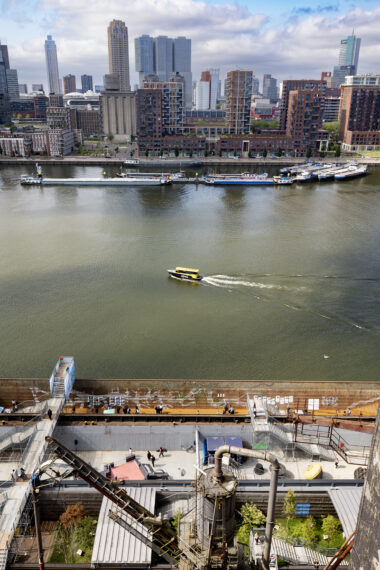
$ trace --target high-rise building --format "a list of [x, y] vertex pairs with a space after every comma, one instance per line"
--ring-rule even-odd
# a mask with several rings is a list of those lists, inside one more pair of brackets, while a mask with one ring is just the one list
[[45, 41], [45, 53], [47, 73], [49, 93], [54, 93], [59, 94], [61, 91], [60, 86], [58, 65], [57, 50], [55, 42], [52, 38], [52, 36], [48, 35]]
[[333, 76], [335, 80], [336, 86], [340, 86], [345, 81], [345, 76], [352, 75], [356, 75], [357, 71], [360, 48], [361, 43], [361, 39], [352, 34], [340, 42], [338, 65], [334, 67]]
[[181, 36], [173, 40], [173, 71], [180, 74], [184, 77], [185, 83], [185, 108], [192, 108], [192, 83], [191, 60], [191, 39]]
[[323, 95], [325, 93], [326, 85], [324, 81], [318, 80], [284, 80], [282, 84], [282, 88], [280, 124], [279, 126], [280, 130], [286, 130], [287, 126], [288, 111], [289, 101], [289, 95], [291, 91], [303, 90], [314, 91], [322, 91]]
[[324, 81], [325, 81], [327, 89], [328, 88], [334, 88], [336, 87], [336, 83], [331, 71], [327, 71], [329, 72], [322, 72], [321, 75], [321, 80]]
[[154, 39], [154, 47], [155, 67], [154, 72], [159, 78], [160, 82], [168, 81], [169, 77], [174, 71], [173, 60], [173, 39], [166, 36], [159, 36]]
[[7, 69], [6, 72], [7, 83], [8, 87], [8, 91], [10, 102], [18, 101], [20, 97], [17, 70], [13, 69]]
[[135, 39], [135, 66], [136, 70], [139, 74], [139, 86], [142, 87], [144, 80], [145, 76], [155, 74], [154, 46], [154, 39], [148, 35], [143, 35]]
[[113, 20], [108, 27], [108, 42], [109, 64], [109, 70], [110, 74], [115, 74], [119, 76], [120, 80], [120, 87], [121, 91], [130, 91], [129, 57], [128, 36], [128, 30], [124, 22], [119, 20]]
[[144, 138], [159, 139], [162, 137], [163, 124], [162, 126], [163, 110], [163, 89], [151, 88], [142, 88], [137, 90], [136, 101], [136, 126], [138, 139], [140, 140]]
[[184, 82], [182, 77], [178, 81], [156, 82], [144, 81], [144, 89], [157, 89], [162, 91], [162, 115], [161, 119], [162, 131], [162, 136], [182, 134], [183, 130], [184, 116]]
[[76, 79], [75, 75], [69, 74], [63, 77], [63, 85], [64, 95], [69, 94], [67, 93], [72, 93], [76, 92]]
[[93, 78], [91, 75], [87, 75], [85, 74], [81, 76], [81, 83], [82, 93], [86, 93], [88, 91], [93, 91]]
[[252, 93], [253, 95], [257, 95], [259, 92], [259, 88], [260, 82], [259, 84], [259, 79], [255, 77], [253, 77], [252, 84]]
[[289, 92], [286, 130], [286, 134], [292, 139], [295, 151], [298, 156], [305, 156], [309, 148], [313, 151], [319, 149], [319, 143], [323, 137], [321, 133], [325, 98], [324, 90], [320, 89], [311, 90], [300, 88]]
[[225, 98], [226, 96], [226, 125], [230, 134], [242, 134], [249, 133], [250, 127], [250, 114], [251, 106], [252, 86], [253, 72], [236, 70], [227, 73]]
[[264, 98], [268, 98], [269, 99], [271, 103], [276, 103], [278, 99], [277, 92], [277, 79], [273, 78], [270, 74], [264, 74], [263, 79], [263, 94]]
[[0, 123], [10, 121], [11, 117], [11, 111], [10, 100], [8, 91], [7, 72], [9, 69], [9, 63], [8, 50], [7, 46], [0, 43]]
[[195, 106], [197, 110], [210, 110], [210, 86], [211, 80], [204, 80], [204, 76], [205, 72], [202, 72], [201, 80], [197, 82], [196, 91], [196, 97]]
[[358, 75], [356, 76], [348, 76], [346, 82], [342, 87], [341, 92], [341, 98], [339, 114], [340, 126], [340, 138], [342, 141], [342, 147], [347, 150], [358, 150], [362, 148], [370, 150], [380, 146], [380, 75]]
[[27, 94], [28, 92], [28, 88], [26, 83], [20, 84], [19, 82], [19, 93], [22, 94]]
[[44, 88], [42, 83], [37, 83], [39, 84], [32, 84], [32, 91], [35, 92], [40, 92], [38, 91], [44, 92]]

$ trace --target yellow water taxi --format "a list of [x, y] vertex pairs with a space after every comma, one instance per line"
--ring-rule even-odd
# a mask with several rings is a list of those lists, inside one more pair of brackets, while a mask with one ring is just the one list
[[181, 267], [177, 267], [174, 269], [168, 269], [169, 276], [175, 279], [190, 281], [201, 281], [203, 277], [199, 273], [199, 269]]

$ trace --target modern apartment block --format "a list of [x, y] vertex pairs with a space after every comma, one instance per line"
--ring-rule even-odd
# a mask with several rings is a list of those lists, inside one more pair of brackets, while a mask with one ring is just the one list
[[59, 78], [57, 51], [56, 45], [50, 34], [45, 41], [45, 52], [47, 75], [48, 81], [49, 93], [54, 93], [58, 94], [61, 92]]
[[276, 103], [278, 99], [277, 88], [277, 79], [276, 79], [269, 74], [264, 74], [263, 79], [263, 94], [264, 98], [268, 98], [269, 99], [271, 103]]
[[356, 75], [357, 71], [360, 48], [361, 43], [361, 39], [353, 35], [341, 40], [340, 47], [338, 65], [334, 67], [333, 76], [335, 80], [335, 86], [339, 86], [345, 81], [345, 77], [349, 75]]
[[280, 122], [279, 129], [285, 131], [287, 128], [287, 124], [289, 101], [289, 95], [291, 91], [300, 90], [317, 91], [321, 91], [324, 95], [326, 87], [325, 82], [320, 80], [284, 80], [282, 86], [282, 93], [280, 109], [281, 111], [280, 118]]
[[347, 77], [347, 82], [342, 87], [342, 91], [339, 114], [340, 126], [340, 137], [342, 141], [342, 146], [345, 150], [374, 149], [380, 147], [380, 75], [359, 75]]
[[27, 94], [28, 92], [28, 87], [26, 83], [22, 83], [21, 85], [19, 82], [19, 93], [22, 94]]
[[[144, 89], [159, 90], [162, 92], [162, 100], [161, 131], [163, 136], [182, 134], [184, 122], [184, 85], [183, 81], [174, 81], [162, 82], [156, 82], [144, 81]], [[140, 122], [140, 116], [136, 121]]]
[[67, 93], [72, 93], [76, 92], [76, 79], [75, 75], [70, 74], [63, 77], [63, 87], [64, 95], [69, 94]]
[[[40, 92], [38, 91], [44, 92], [44, 88], [42, 83], [38, 83], [36, 84], [32, 84], [32, 92]], [[21, 91], [20, 92], [21, 94]]]
[[138, 90], [136, 96], [136, 109], [137, 123], [136, 128], [139, 141], [145, 139], [154, 140], [155, 142], [151, 143], [153, 147], [157, 146], [157, 150], [159, 151], [161, 147], [163, 110], [163, 95], [164, 93], [162, 89], [152, 88], [145, 87]]
[[293, 142], [294, 150], [297, 156], [304, 156], [310, 147], [312, 152], [319, 149], [321, 141], [327, 140], [327, 133], [321, 132], [322, 127], [325, 93], [321, 90], [297, 89], [289, 92], [286, 134], [290, 137]]
[[250, 114], [251, 106], [252, 86], [253, 72], [236, 70], [227, 72], [226, 87], [226, 125], [230, 134], [242, 134], [249, 133], [250, 129]]
[[130, 91], [129, 55], [128, 38], [128, 30], [124, 22], [120, 20], [113, 20], [108, 27], [108, 43], [109, 65], [109, 72], [118, 76], [120, 80], [120, 91]]
[[156, 75], [160, 82], [168, 82], [173, 73], [178, 73], [185, 79], [185, 104], [187, 108], [191, 108], [192, 104], [192, 84], [191, 61], [191, 40], [184, 37], [179, 37], [174, 39], [167, 36], [159, 36], [154, 38], [147, 35], [139, 36], [135, 41], [135, 60], [136, 70], [139, 74], [139, 84], [142, 88], [145, 79], [149, 76]]
[[90, 75], [89, 75], [83, 74], [85, 75], [81, 75], [81, 87], [82, 93], [86, 93], [88, 91], [93, 91], [93, 77]]

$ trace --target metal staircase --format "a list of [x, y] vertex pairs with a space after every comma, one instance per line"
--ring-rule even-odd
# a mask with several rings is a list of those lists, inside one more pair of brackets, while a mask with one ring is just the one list
[[270, 418], [265, 400], [261, 397], [256, 395], [251, 398], [248, 396], [247, 400], [250, 413], [252, 428], [253, 426], [254, 447], [257, 447], [258, 439], [258, 433], [263, 432], [267, 434], [267, 441], [269, 446], [270, 436], [274, 436], [285, 445], [285, 451], [293, 451], [296, 447], [314, 459], [323, 459], [333, 461], [335, 458], [333, 451], [327, 447], [314, 442], [306, 442], [295, 439], [293, 432], [288, 429], [280, 423], [276, 423]]

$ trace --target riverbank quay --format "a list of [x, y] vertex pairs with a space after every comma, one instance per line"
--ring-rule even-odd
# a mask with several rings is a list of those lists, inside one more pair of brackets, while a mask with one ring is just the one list
[[[155, 158], [140, 158], [138, 165], [125, 164], [125, 158], [112, 158], [94, 157], [70, 156], [62, 158], [35, 157], [31, 158], [7, 157], [0, 157], [0, 165], [33, 165], [37, 163], [42, 165], [95, 166], [115, 166], [128, 168], [151, 167], [158, 167], [163, 168], [175, 166], [177, 168], [189, 168], [196, 169], [201, 167], [227, 165], [242, 166], [281, 166], [294, 165], [306, 163], [308, 159], [302, 158], [285, 158], [281, 157], [275, 158], [243, 158], [239, 159], [218, 157], [203, 157], [194, 159], [186, 158], [170, 158], [162, 160]], [[344, 164], [351, 159], [350, 157], [315, 159], [318, 163], [329, 163]], [[380, 166], [380, 158], [354, 158], [358, 164], [365, 164], [371, 166]]]
[[[330, 418], [372, 418], [376, 416], [380, 395], [380, 383], [375, 382], [287, 381], [223, 380], [155, 379], [77, 379], [64, 412], [84, 415], [98, 412], [102, 413], [110, 407], [122, 414], [125, 406], [134, 414], [137, 404], [140, 414], [154, 414], [156, 406], [163, 405], [163, 416], [168, 414], [180, 418], [181, 414], [196, 416], [222, 415], [226, 403], [233, 407], [237, 418], [248, 414], [247, 396], [259, 395], [265, 398], [274, 415], [287, 415], [322, 416]], [[40, 402], [49, 396], [49, 378], [1, 378], [0, 383], [0, 405], [5, 409], [11, 408], [12, 399], [21, 402]]]

